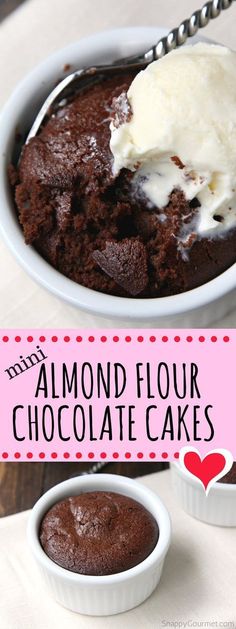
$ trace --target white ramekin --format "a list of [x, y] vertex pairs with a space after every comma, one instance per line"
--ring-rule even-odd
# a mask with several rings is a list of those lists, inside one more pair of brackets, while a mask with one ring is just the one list
[[227, 527], [231, 527], [236, 526], [236, 484], [229, 484], [217, 482], [211, 488], [207, 497], [202, 486], [194, 477], [190, 477], [186, 471], [181, 467], [179, 463], [171, 463], [172, 484], [175, 493], [183, 509], [192, 516], [209, 524]]
[[[130, 609], [142, 603], [154, 590], [160, 579], [166, 554], [170, 545], [171, 531], [170, 519], [166, 509], [157, 495], [135, 480], [116, 475], [102, 474], [98, 475], [88, 475], [70, 479], [55, 486], [42, 496], [35, 505], [30, 514], [28, 524], [28, 538], [31, 549], [41, 571], [43, 579], [50, 593], [60, 604], [69, 609], [83, 614], [101, 616], [116, 614]], [[94, 576], [82, 575], [71, 572], [59, 566], [48, 557], [41, 546], [38, 535], [40, 524], [44, 515], [51, 506], [65, 497], [95, 490], [111, 491], [131, 497], [143, 505], [155, 518], [159, 527], [159, 538], [156, 546], [150, 555], [142, 562], [136, 566], [126, 571], [112, 575], [100, 576]]]
[[175, 296], [151, 299], [137, 299], [123, 298], [105, 295], [79, 285], [65, 277], [51, 266], [31, 247], [25, 245], [22, 232], [18, 223], [6, 172], [14, 151], [16, 129], [22, 133], [29, 129], [41, 104], [55, 83], [63, 74], [63, 66], [71, 63], [71, 69], [109, 61], [147, 49], [166, 33], [166, 29], [145, 27], [117, 29], [94, 35], [59, 50], [34, 69], [20, 84], [14, 92], [2, 112], [0, 120], [0, 183], [1, 231], [8, 245], [21, 264], [32, 277], [50, 291], [67, 302], [88, 312], [111, 319], [115, 319], [122, 325], [125, 321], [134, 326], [177, 327], [203, 327], [215, 320], [223, 317], [236, 304], [236, 264], [213, 280], [198, 288]]

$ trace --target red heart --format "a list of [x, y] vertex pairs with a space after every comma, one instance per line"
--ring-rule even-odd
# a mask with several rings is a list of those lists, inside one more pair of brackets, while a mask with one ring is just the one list
[[224, 470], [226, 462], [226, 459], [224, 455], [220, 453], [210, 453], [202, 460], [197, 452], [192, 452], [190, 451], [185, 453], [183, 461], [186, 468], [189, 472], [201, 480], [206, 490], [210, 482]]

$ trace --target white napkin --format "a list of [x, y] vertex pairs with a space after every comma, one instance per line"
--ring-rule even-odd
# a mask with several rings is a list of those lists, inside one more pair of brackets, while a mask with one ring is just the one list
[[29, 511], [0, 519], [0, 629], [79, 629], [144, 629], [158, 629], [168, 627], [168, 623], [194, 623], [184, 626], [195, 627], [201, 622], [209, 623], [232, 622], [231, 629], [236, 626], [236, 613], [235, 594], [236, 572], [235, 552], [236, 544], [236, 528], [229, 529], [211, 526], [200, 522], [187, 515], [181, 510], [172, 494], [169, 470], [142, 477], [139, 481], [158, 493], [170, 512], [173, 528], [173, 538], [159, 586], [147, 601], [135, 609], [120, 615], [103, 618], [88, 617], [73, 613], [59, 606], [48, 594], [41, 579], [37, 566], [28, 549], [26, 535], [26, 527]]
[[[142, 0], [28, 0], [11, 16], [0, 25], [0, 76], [1, 80], [0, 107], [2, 106], [19, 80], [39, 62], [55, 50], [94, 32], [110, 28], [139, 25], [144, 26], [151, 25], [172, 27], [176, 26], [199, 6], [203, 5], [203, 0], [183, 0], [179, 3], [174, 0], [148, 0], [148, 4]], [[65, 304], [35, 284], [19, 266], [7, 249], [4, 243], [0, 241], [0, 268], [8, 271], [1, 274], [0, 291], [1, 308], [0, 313], [0, 327], [60, 327], [64, 328], [83, 327], [113, 327], [114, 323], [110, 321], [91, 316]], [[210, 24], [204, 34], [228, 46], [236, 47], [235, 32], [236, 4]], [[218, 322], [218, 327], [234, 327], [236, 322], [236, 311], [228, 317]]]

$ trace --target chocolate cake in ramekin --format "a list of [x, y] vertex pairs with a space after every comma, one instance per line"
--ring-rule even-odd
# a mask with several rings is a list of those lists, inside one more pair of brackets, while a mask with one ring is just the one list
[[[28, 538], [29, 544], [49, 593], [63, 606], [80, 613], [92, 615], [108, 615], [120, 613], [139, 605], [152, 593], [160, 580], [165, 559], [170, 544], [171, 526], [168, 513], [160, 498], [143, 484], [129, 478], [111, 474], [92, 474], [70, 479], [53, 487], [37, 501], [30, 514], [28, 526]], [[58, 564], [58, 560], [67, 567]]]
[[[19, 84], [1, 112], [2, 132], [0, 138], [0, 172], [1, 232], [10, 250], [31, 277], [56, 296], [70, 304], [93, 315], [104, 317], [109, 322], [114, 318], [122, 326], [129, 324], [138, 327], [203, 327], [224, 316], [235, 305], [236, 269], [234, 254], [234, 236], [232, 230], [224, 237], [218, 236], [204, 245], [202, 238], [192, 238], [192, 247], [180, 247], [177, 252], [173, 229], [179, 222], [179, 211], [182, 205], [184, 221], [198, 210], [196, 201], [186, 204], [179, 192], [172, 192], [169, 206], [162, 212], [155, 211], [141, 194], [137, 202], [130, 198], [133, 174], [124, 168], [110, 187], [110, 176], [103, 163], [99, 143], [96, 166], [99, 178], [93, 177], [90, 192], [88, 171], [84, 162], [79, 191], [70, 178], [69, 168], [63, 168], [65, 178], [61, 178], [59, 162], [63, 162], [61, 138], [57, 149], [53, 141], [49, 152], [57, 154], [58, 177], [54, 169], [44, 178], [41, 157], [45, 158], [43, 143], [37, 178], [37, 159], [32, 162], [33, 178], [31, 183], [30, 162], [28, 173], [20, 174], [17, 166], [21, 147], [42, 104], [50, 91], [62, 76], [65, 63], [68, 72], [95, 63], [110, 62], [125, 55], [145, 50], [166, 33], [165, 29], [155, 28], [114, 29], [91, 36], [56, 52], [37, 67]], [[93, 139], [97, 121], [93, 128], [88, 129], [86, 144], [87, 156], [93, 160], [95, 144]], [[126, 90], [133, 76], [117, 77], [121, 82], [114, 89], [114, 96]], [[111, 111], [103, 112], [107, 119], [102, 126], [108, 148], [111, 119]], [[99, 220], [92, 201], [96, 196], [100, 204], [101, 214]], [[6, 174], [11, 162], [16, 170], [11, 173], [11, 189]], [[82, 161], [82, 144], [74, 147]], [[25, 235], [31, 244], [26, 246], [21, 221], [24, 222]], [[29, 201], [30, 193], [34, 211], [31, 216]], [[78, 106], [75, 99], [70, 104], [71, 111]], [[53, 116], [47, 121], [52, 133]], [[41, 145], [40, 134], [34, 143]], [[70, 136], [65, 134], [64, 147]], [[16, 207], [15, 192], [20, 206]], [[104, 192], [99, 196], [99, 187]], [[100, 109], [105, 106], [101, 100]], [[111, 162], [113, 157], [109, 147]], [[82, 194], [86, 190], [88, 197]]]
[[199, 286], [219, 275], [236, 261], [236, 229], [230, 230], [225, 234], [214, 237], [208, 235], [198, 238], [192, 233], [192, 246], [180, 248], [178, 237], [184, 225], [193, 221], [199, 206], [198, 198], [188, 201], [181, 190], [174, 188], [164, 209], [152, 206], [145, 196], [134, 192], [132, 172], [124, 168], [114, 180], [112, 167], [113, 157], [110, 148], [110, 123], [116, 113], [116, 99], [121, 94], [126, 94], [134, 75], [118, 75], [87, 88], [52, 113], [37, 137], [33, 138], [23, 149], [18, 169], [10, 171], [19, 220], [23, 230], [26, 243], [32, 245], [58, 271], [77, 283], [96, 291], [112, 295], [127, 297], [152, 298], [179, 294]]

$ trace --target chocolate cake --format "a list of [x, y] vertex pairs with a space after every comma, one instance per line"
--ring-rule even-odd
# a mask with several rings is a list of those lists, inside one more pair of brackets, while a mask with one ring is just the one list
[[218, 482], [228, 484], [236, 484], [236, 462], [234, 462], [231, 468], [227, 474], [218, 480]]
[[114, 98], [126, 93], [134, 75], [130, 73], [125, 76], [119, 74], [88, 87], [52, 112], [38, 136], [32, 139], [23, 149], [18, 170], [11, 169], [11, 181], [15, 191], [15, 198], [19, 220], [23, 230], [26, 243], [33, 245], [50, 264], [67, 277], [91, 289], [112, 295], [151, 298], [181, 293], [205, 283], [218, 275], [236, 261], [236, 229], [229, 231], [227, 235], [210, 238], [199, 237], [193, 233], [187, 241], [182, 243], [177, 236], [183, 232], [184, 226], [192, 221], [199, 205], [195, 198], [189, 203], [180, 190], [173, 190], [164, 211], [150, 205], [145, 195], [133, 188], [133, 172], [123, 169], [116, 179], [112, 172], [113, 158], [109, 147], [111, 118], [118, 120]]
[[41, 544], [46, 554], [56, 563], [70, 571], [86, 575], [105, 575], [117, 573], [130, 569], [143, 561], [152, 551], [158, 542], [159, 532], [157, 523], [151, 514], [140, 504], [129, 497], [111, 492], [95, 491], [67, 498], [56, 504], [47, 512], [42, 521], [39, 534]]

